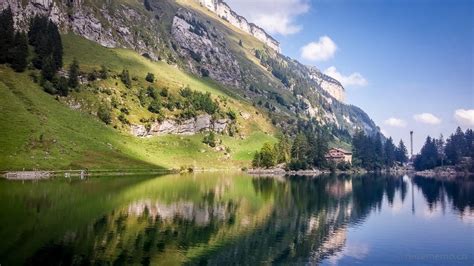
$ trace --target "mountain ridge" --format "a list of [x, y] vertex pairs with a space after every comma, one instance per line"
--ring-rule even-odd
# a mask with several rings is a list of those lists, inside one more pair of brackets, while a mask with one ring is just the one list
[[[0, 8], [12, 7], [16, 29], [25, 29], [30, 18], [36, 15], [45, 15], [58, 25], [67, 41], [66, 66], [72, 62], [72, 56], [79, 58], [84, 75], [95, 70], [101, 63], [111, 66], [116, 80], [122, 68], [133, 68], [134, 88], [129, 93], [119, 84], [110, 80], [89, 83], [83, 75], [83, 86], [92, 88], [74, 94], [66, 99], [71, 108], [94, 115], [98, 112], [94, 109], [101, 101], [110, 104], [115, 96], [124, 107], [114, 110], [112, 125], [120, 131], [125, 131], [129, 134], [142, 137], [170, 133], [200, 134], [201, 129], [208, 131], [221, 127], [214, 123], [228, 116], [237, 117], [236, 123], [226, 128], [226, 134], [234, 134], [231, 147], [239, 147], [239, 142], [252, 138], [251, 142], [254, 148], [258, 139], [262, 139], [261, 134], [275, 134], [275, 128], [291, 135], [295, 135], [303, 124], [327, 127], [338, 143], [348, 143], [352, 134], [360, 129], [372, 135], [380, 131], [368, 115], [359, 108], [344, 103], [344, 89], [338, 81], [327, 76], [314, 67], [309, 67], [276, 51], [254, 36], [235, 27], [195, 1], [171, 0], [149, 1], [149, 8], [145, 7], [144, 2], [132, 0], [116, 0], [105, 2], [94, 0], [76, 0], [66, 3], [55, 0], [0, 0]], [[203, 92], [211, 92], [210, 97], [221, 104], [221, 110], [217, 115], [196, 120], [202, 113], [195, 114], [194, 121], [185, 122], [187, 117], [176, 117], [179, 113], [169, 110], [158, 116], [136, 103], [147, 86], [142, 80], [146, 72], [167, 71], [158, 75], [159, 87], [172, 86], [173, 94], [188, 86]], [[131, 54], [122, 48], [133, 50], [143, 56], [129, 61], [117, 60], [115, 53]], [[71, 34], [84, 38], [109, 49], [100, 49], [76, 38]], [[178, 74], [179, 78], [185, 73], [191, 73], [193, 81], [187, 78], [182, 81], [166, 76]], [[238, 157], [248, 159], [250, 155], [248, 146], [241, 151], [237, 149]], [[107, 52], [107, 56], [76, 54], [74, 49], [90, 53]], [[98, 93], [102, 95], [96, 100], [90, 93]], [[146, 64], [139, 67], [131, 66], [137, 62]], [[256, 130], [258, 137], [252, 137], [251, 130]], [[272, 129], [266, 124], [262, 129], [265, 120], [272, 124]], [[224, 99], [230, 96], [231, 102]]]

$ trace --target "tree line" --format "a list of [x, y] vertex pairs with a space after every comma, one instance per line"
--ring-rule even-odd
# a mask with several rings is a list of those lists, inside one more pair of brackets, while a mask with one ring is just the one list
[[9, 64], [14, 70], [18, 72], [22, 72], [26, 69], [27, 65], [28, 51], [28, 42], [26, 33], [22, 31], [15, 31], [14, 26], [13, 15], [11, 10], [12, 9], [8, 8], [3, 10], [0, 14], [0, 64]]
[[277, 143], [273, 144], [269, 142], [264, 144], [260, 151], [255, 152], [252, 164], [253, 167], [263, 167], [268, 168], [280, 164], [285, 164], [288, 169], [293, 170], [299, 170], [311, 168], [326, 168], [330, 166], [330, 162], [326, 160], [325, 156], [329, 149], [329, 142], [333, 140], [328, 128], [319, 126], [315, 121], [305, 122], [299, 121], [298, 132], [293, 139], [284, 134], [279, 134]]
[[75, 59], [69, 67], [68, 78], [57, 75], [57, 73], [63, 66], [63, 49], [61, 37], [58, 27], [46, 16], [35, 16], [30, 21], [28, 32], [20, 31], [16, 31], [14, 25], [13, 14], [9, 6], [0, 13], [0, 64], [9, 64], [16, 72], [22, 72], [26, 70], [29, 63], [28, 58], [30, 54], [29, 45], [33, 46], [32, 66], [40, 71], [41, 75], [39, 82], [45, 91], [51, 94], [58, 94], [62, 96], [67, 96], [71, 88], [77, 88], [79, 85], [79, 63]]
[[372, 136], [367, 135], [362, 131], [357, 131], [352, 138], [353, 154], [353, 165], [370, 170], [375, 170], [392, 167], [397, 164], [402, 164], [408, 162], [407, 149], [403, 141], [401, 139], [397, 147], [395, 145], [391, 137], [383, 141], [380, 132]]
[[[459, 126], [456, 130], [445, 142], [442, 134], [438, 139], [428, 136], [425, 141], [425, 142], [418, 155], [414, 159], [414, 166], [416, 170], [423, 170], [432, 169], [439, 166], [448, 165], [458, 165], [466, 158], [474, 159], [474, 135], [472, 129], [467, 129], [464, 133]], [[474, 172], [474, 166], [471, 162], [470, 171]]]

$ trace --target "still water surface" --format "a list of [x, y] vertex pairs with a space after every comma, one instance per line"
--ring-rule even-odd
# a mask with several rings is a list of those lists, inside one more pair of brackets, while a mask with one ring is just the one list
[[419, 177], [362, 176], [356, 177], [347, 176], [270, 178], [257, 178], [240, 174], [208, 173], [191, 175], [173, 175], [154, 177], [124, 177], [90, 178], [86, 180], [63, 179], [35, 182], [0, 181], [0, 265], [30, 264], [35, 265], [87, 265], [91, 264], [140, 265], [210, 264], [214, 265], [301, 264], [345, 265], [350, 264], [381, 265], [392, 264], [433, 265], [474, 265], [474, 180], [442, 181]]

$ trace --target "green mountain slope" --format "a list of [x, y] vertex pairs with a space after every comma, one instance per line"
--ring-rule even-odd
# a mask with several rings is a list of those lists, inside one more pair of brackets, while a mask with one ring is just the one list
[[[93, 114], [97, 109], [71, 110], [66, 103], [74, 98], [84, 101], [105, 100], [109, 95], [102, 93], [96, 94], [92, 91], [98, 86], [106, 84], [117, 84], [117, 93], [123, 93], [126, 89], [113, 78], [85, 86], [67, 98], [56, 99], [43, 91], [39, 85], [33, 82], [30, 74], [35, 71], [18, 74], [3, 65], [0, 69], [0, 98], [2, 113], [0, 117], [0, 170], [28, 168], [53, 169], [82, 168], [106, 169], [115, 168], [178, 168], [182, 166], [188, 166], [208, 168], [227, 168], [247, 166], [255, 150], [259, 149], [262, 143], [275, 140], [270, 134], [274, 130], [262, 114], [256, 115], [241, 125], [241, 132], [246, 136], [242, 138], [226, 136], [219, 136], [224, 146], [230, 148], [230, 157], [225, 155], [223, 151], [217, 151], [202, 143], [203, 133], [192, 136], [162, 136], [150, 138], [138, 138], [130, 135], [125, 128], [114, 129], [98, 120]], [[101, 63], [106, 65], [113, 73], [127, 67], [132, 75], [141, 75], [148, 72], [156, 73], [158, 81], [157, 86], [167, 85], [172, 92], [187, 84], [196, 90], [211, 92], [213, 96], [218, 95], [229, 97], [230, 108], [251, 112], [258, 112], [252, 106], [229, 96], [223, 89], [211, 81], [196, 78], [164, 63], [155, 63], [130, 50], [122, 49], [108, 49], [74, 35], [63, 36], [66, 66], [74, 57], [79, 58], [82, 72], [100, 68]], [[138, 120], [141, 113], [137, 111], [131, 121]], [[150, 115], [148, 111], [141, 110], [142, 115]], [[118, 124], [116, 116], [112, 119]], [[133, 111], [133, 103], [129, 105]]]

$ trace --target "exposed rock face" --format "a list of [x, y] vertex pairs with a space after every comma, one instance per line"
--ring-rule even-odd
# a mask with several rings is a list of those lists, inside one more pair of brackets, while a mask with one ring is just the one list
[[344, 87], [340, 84], [340, 82], [322, 73], [317, 69], [313, 67], [309, 67], [310, 73], [310, 78], [316, 82], [319, 86], [337, 100], [341, 102], [345, 102], [345, 91]]
[[145, 40], [144, 36], [136, 36], [131, 29], [132, 25], [143, 25], [145, 22], [150, 25], [150, 19], [146, 16], [125, 5], [117, 5], [117, 7], [112, 13], [105, 2], [98, 10], [94, 10], [92, 6], [85, 5], [82, 0], [64, 1], [64, 2], [48, 0], [31, 0], [26, 2], [19, 0], [0, 0], [0, 11], [10, 6], [14, 15], [15, 27], [21, 30], [28, 29], [29, 20], [36, 15], [46, 15], [65, 32], [73, 32], [90, 40], [110, 48], [120, 47], [133, 49], [142, 54], [148, 54], [150, 58], [157, 60], [156, 49], [155, 44], [161, 42], [157, 34], [147, 35]]
[[266, 33], [263, 29], [252, 23], [250, 23], [243, 17], [239, 15], [230, 8], [224, 1], [220, 0], [195, 0], [221, 18], [227, 20], [229, 23], [247, 33], [252, 35], [267, 45], [274, 50], [280, 53], [281, 52], [279, 44], [273, 37]]
[[220, 133], [225, 131], [229, 123], [229, 119], [222, 119], [212, 120], [211, 116], [207, 114], [203, 115], [199, 115], [194, 119], [190, 119], [180, 122], [174, 120], [168, 119], [161, 122], [156, 122], [151, 125], [148, 130], [144, 125], [131, 125], [131, 132], [133, 135], [142, 137], [163, 135], [167, 134], [186, 135], [192, 135], [200, 132], [207, 131], [211, 131], [215, 132]]
[[212, 29], [209, 25], [197, 19], [192, 13], [183, 11], [178, 13], [173, 19], [171, 34], [174, 39], [179, 46], [176, 51], [189, 60], [189, 67], [194, 73], [209, 77], [227, 85], [235, 86], [239, 86], [242, 79], [238, 62], [230, 51], [226, 47], [224, 39], [222, 38], [223, 34]]

